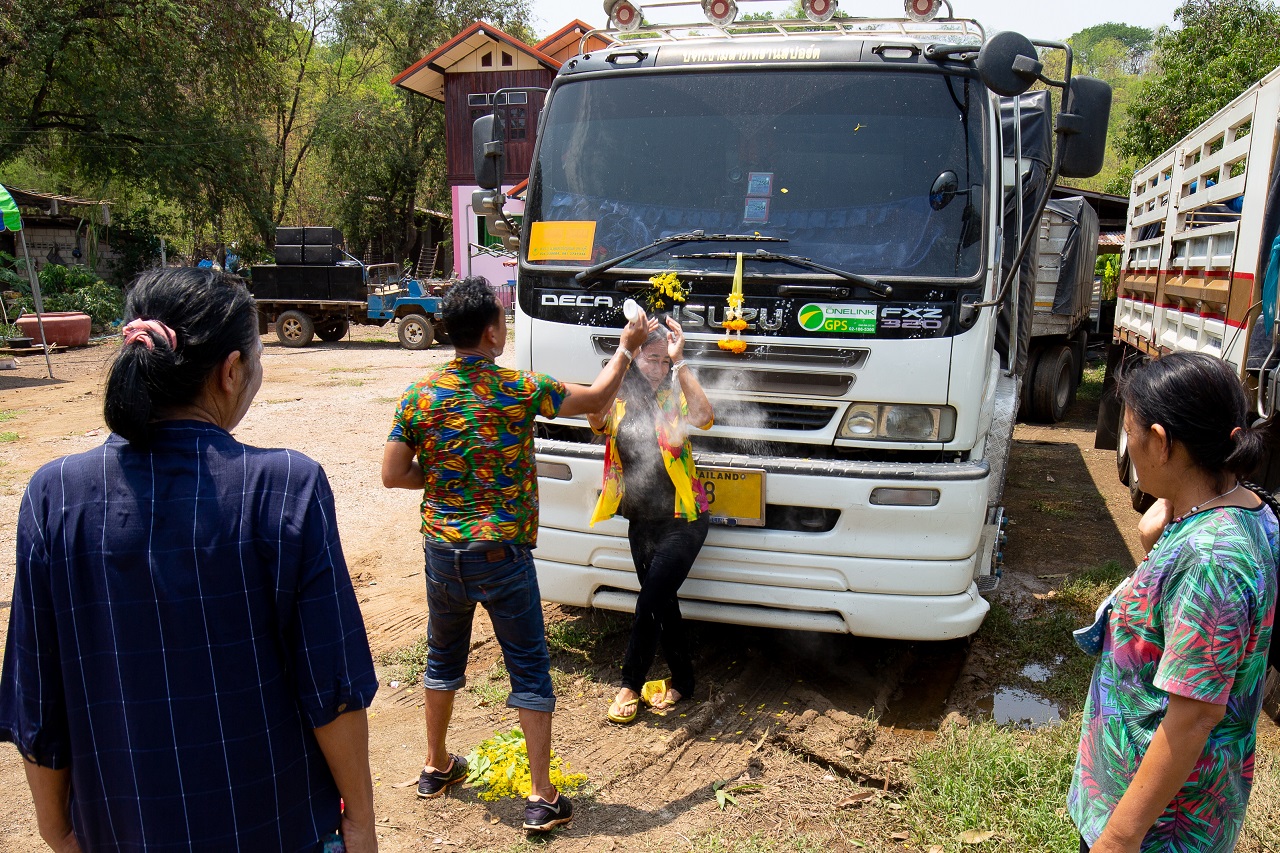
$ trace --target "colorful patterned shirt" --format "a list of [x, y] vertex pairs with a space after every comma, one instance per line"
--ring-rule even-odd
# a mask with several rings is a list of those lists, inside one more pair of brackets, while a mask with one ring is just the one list
[[1213, 729], [1193, 773], [1144, 839], [1141, 850], [1187, 853], [1225, 853], [1233, 849], [1241, 828], [1252, 783], [1255, 741], [1276, 601], [1277, 519], [1266, 506], [1253, 510], [1231, 507], [1205, 510], [1171, 524], [1115, 600], [1101, 657], [1096, 665], [1085, 709], [1079, 751], [1068, 798], [1070, 814], [1086, 842], [1094, 845], [1135, 774], [1166, 711], [1170, 694], [1226, 706], [1225, 718]]
[[405, 389], [388, 440], [404, 442], [414, 449], [426, 480], [422, 503], [422, 530], [427, 540], [443, 544], [488, 541], [510, 544], [535, 545], [538, 525], [537, 479], [532, 426], [535, 416], [554, 417], [568, 393], [564, 385], [547, 375], [505, 368], [479, 356], [461, 356]]

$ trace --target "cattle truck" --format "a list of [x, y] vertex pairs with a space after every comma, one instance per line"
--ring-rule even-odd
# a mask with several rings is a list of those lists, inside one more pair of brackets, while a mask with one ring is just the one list
[[[1031, 278], [1017, 273], [1056, 175], [1084, 177], [1100, 170], [1111, 94], [1105, 83], [1071, 75], [1069, 47], [1007, 32], [989, 36], [977, 21], [940, 16], [938, 0], [911, 0], [904, 19], [823, 18], [827, 0], [809, 2], [814, 20], [743, 22], [715, 18], [726, 2], [704, 4], [712, 22], [702, 26], [648, 26], [626, 0], [610, 7], [614, 45], [566, 60], [546, 94], [521, 224], [501, 212], [502, 107], [475, 122], [476, 207], [518, 252], [515, 348], [519, 367], [589, 383], [618, 346], [624, 300], [652, 295], [651, 277], [673, 270], [688, 291], [685, 301], [664, 307], [686, 330], [686, 357], [715, 404], [715, 425], [693, 439], [699, 475], [714, 494], [712, 531], [680, 593], [682, 613], [694, 619], [900, 639], [941, 640], [971, 635], [989, 610], [982, 593], [998, 583], [1004, 524], [1001, 497], [1034, 306]], [[554, 418], [538, 426], [540, 525], [535, 559], [544, 600], [632, 612], [639, 587], [621, 517], [588, 526], [602, 480], [603, 449], [582, 418]], [[1003, 157], [1002, 98], [1017, 99], [1037, 82], [1065, 94], [1051, 165]], [[746, 330], [727, 332], [724, 318], [737, 280]], [[1046, 71], [1042, 51], [1058, 56], [1056, 75]]]
[[[1170, 352], [1203, 352], [1226, 361], [1246, 383], [1260, 417], [1275, 412], [1279, 395], [1276, 275], [1280, 259], [1280, 171], [1277, 167], [1277, 126], [1280, 121], [1280, 71], [1278, 67], [1133, 175], [1121, 269], [1117, 285], [1117, 301], [1095, 446], [1115, 450], [1119, 477], [1130, 489], [1135, 510], [1149, 506], [1130, 460], [1123, 425], [1123, 406], [1114, 394], [1116, 376], [1146, 360]], [[1255, 477], [1273, 490], [1280, 482], [1274, 451], [1266, 469]]]

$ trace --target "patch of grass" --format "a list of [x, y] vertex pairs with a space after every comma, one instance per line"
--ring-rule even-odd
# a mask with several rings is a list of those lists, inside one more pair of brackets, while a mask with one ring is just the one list
[[[1072, 853], [1078, 849], [1078, 834], [1064, 807], [1078, 743], [1080, 720], [1077, 715], [1061, 723], [1027, 731], [984, 722], [947, 728], [917, 756], [913, 766], [913, 787], [904, 805], [915, 832], [915, 844], [924, 849], [936, 843], [949, 853], [965, 850], [1030, 850]], [[965, 830], [994, 831], [996, 836], [979, 847], [963, 845], [959, 837]]]
[[[1250, 797], [1244, 825], [1237, 848], [1242, 851], [1262, 850], [1269, 851], [1273, 849], [1274, 841], [1280, 834], [1280, 754], [1273, 739], [1268, 745], [1260, 735], [1255, 757], [1254, 784]], [[1264, 716], [1260, 727], [1268, 725]]]
[[592, 683], [593, 679], [590, 673], [576, 673], [568, 672], [552, 666], [550, 673], [554, 689], [557, 695], [566, 695], [573, 691], [579, 696], [582, 692], [577, 689], [579, 680], [584, 683]]
[[[996, 661], [1000, 671], [992, 674], [1002, 683], [1025, 689], [1071, 708], [1081, 708], [1088, 689], [1096, 659], [1081, 652], [1070, 636], [1072, 631], [1091, 622], [1097, 605], [1128, 573], [1119, 562], [1112, 560], [1098, 566], [1085, 569], [1069, 579], [1045, 601], [1045, 609], [1027, 618], [1017, 618], [1002, 604], [994, 601], [978, 635], [983, 644], [997, 652]], [[1048, 667], [1051, 674], [1044, 682], [1035, 682], [1020, 672], [1030, 662]]]
[[1064, 518], [1071, 517], [1074, 513], [1074, 507], [1070, 502], [1064, 501], [1053, 501], [1037, 500], [1032, 502], [1032, 507], [1035, 511], [1051, 515], [1060, 518]]
[[403, 684], [412, 686], [421, 682], [422, 675], [425, 670], [428, 653], [428, 637], [424, 634], [410, 646], [383, 653], [379, 659], [379, 664], [395, 667], [394, 678]]
[[509, 674], [504, 663], [500, 660], [485, 674], [474, 680], [468, 687], [469, 691], [477, 698], [477, 704], [481, 706], [494, 706], [501, 705], [507, 698], [510, 692]]
[[[1052, 608], [1025, 619], [1016, 619], [1006, 606], [994, 602], [979, 634], [985, 644], [999, 653], [996, 661], [1000, 671], [992, 674], [1000, 683], [1022, 688], [1073, 708], [1082, 706], [1092, 674], [1094, 659], [1086, 655], [1076, 647], [1070, 635], [1073, 630], [1085, 624], [1084, 620], [1067, 608]], [[1041, 664], [1051, 671], [1046, 681], [1036, 683], [1021, 673], [1029, 663]]]
[[1096, 402], [1101, 399], [1105, 372], [1105, 360], [1086, 365], [1076, 392], [1077, 399], [1087, 402]]
[[16, 441], [21, 437], [17, 432], [0, 432], [0, 443], [8, 443]]
[[369, 368], [363, 367], [333, 367], [328, 369], [328, 372], [332, 374], [345, 373], [359, 373], [368, 372]]
[[1056, 592], [1055, 600], [1073, 609], [1078, 615], [1091, 621], [1097, 606], [1129, 572], [1117, 561], [1111, 560], [1100, 566], [1087, 569], [1071, 578]]
[[18, 410], [0, 410], [0, 422], [10, 421], [18, 416]]
[[596, 637], [580, 622], [566, 622], [555, 622], [546, 627], [546, 639], [549, 652], [554, 653], [559, 652], [579, 654], [585, 656], [594, 650]]
[[830, 846], [824, 841], [804, 833], [782, 837], [756, 831], [744, 838], [721, 830], [712, 830], [694, 837], [690, 853], [793, 853], [817, 853], [828, 850]]

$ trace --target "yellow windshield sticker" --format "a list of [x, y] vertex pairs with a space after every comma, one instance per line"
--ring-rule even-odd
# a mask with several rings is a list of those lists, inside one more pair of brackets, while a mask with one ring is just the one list
[[529, 261], [550, 261], [554, 260], [575, 261], [587, 261], [591, 259], [596, 225], [595, 221], [554, 221], [532, 223], [529, 242], [528, 257]]

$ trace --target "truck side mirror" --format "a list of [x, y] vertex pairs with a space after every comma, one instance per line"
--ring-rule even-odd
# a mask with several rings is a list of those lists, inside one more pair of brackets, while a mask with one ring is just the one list
[[1004, 97], [1010, 97], [1024, 94], [1040, 77], [1043, 67], [1035, 47], [1025, 36], [1010, 30], [996, 34], [981, 47], [976, 62], [976, 66], [983, 83], [991, 90]]
[[495, 138], [497, 124], [495, 115], [487, 115], [479, 118], [474, 122], [472, 138], [474, 175], [478, 186], [491, 190], [500, 188], [502, 176], [503, 143], [500, 138]]
[[1113, 91], [1108, 83], [1092, 77], [1078, 76], [1071, 79], [1068, 106], [1057, 116], [1056, 131], [1062, 134], [1060, 153], [1060, 175], [1070, 178], [1087, 178], [1099, 174], [1104, 164], [1107, 131]]

